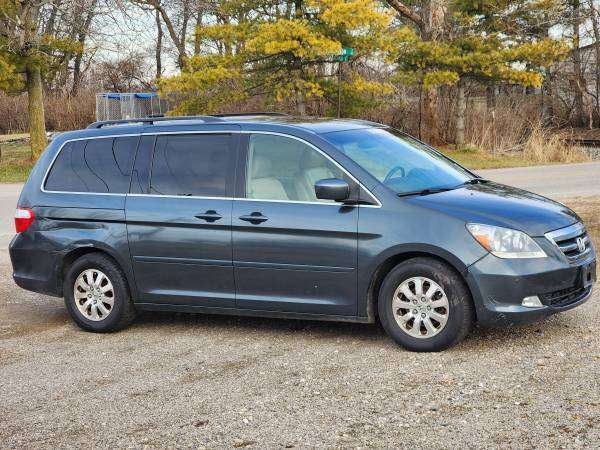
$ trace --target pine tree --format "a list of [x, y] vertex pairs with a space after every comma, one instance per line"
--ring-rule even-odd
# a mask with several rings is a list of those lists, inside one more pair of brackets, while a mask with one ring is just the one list
[[[391, 83], [368, 81], [354, 68], [372, 58], [389, 53], [393, 47], [395, 36], [388, 30], [392, 15], [372, 0], [297, 0], [290, 2], [257, 1], [248, 3], [238, 0], [220, 2], [217, 16], [223, 19], [219, 23], [199, 28], [197, 37], [205, 51], [188, 59], [180, 75], [164, 79], [160, 85], [163, 92], [181, 100], [176, 108], [175, 113], [194, 113], [214, 111], [232, 102], [259, 96], [266, 101], [283, 102], [293, 98], [298, 115], [307, 114], [307, 100], [328, 96], [333, 97], [337, 89], [337, 59], [343, 47], [353, 48], [355, 52], [350, 59], [351, 70], [341, 87], [344, 92], [361, 93], [367, 97], [372, 94], [390, 92]], [[210, 47], [219, 51], [207, 51]]]
[[[402, 37], [397, 48], [398, 79], [419, 85], [424, 90], [423, 117], [423, 138], [431, 142], [439, 142], [439, 121], [436, 114], [437, 88], [442, 85], [454, 85], [458, 86], [456, 127], [458, 144], [462, 144], [464, 139], [464, 109], [466, 105], [464, 93], [464, 81], [475, 80], [485, 84], [506, 83], [539, 88], [543, 80], [543, 69], [566, 54], [567, 48], [563, 42], [545, 38], [540, 39], [534, 29], [557, 4], [549, 0], [485, 0], [474, 2], [470, 0], [457, 0], [441, 2], [436, 0], [421, 2], [420, 7], [410, 7], [396, 0], [388, 1], [409, 23], [401, 28]], [[423, 13], [433, 9], [445, 17], [436, 34], [429, 33]]]

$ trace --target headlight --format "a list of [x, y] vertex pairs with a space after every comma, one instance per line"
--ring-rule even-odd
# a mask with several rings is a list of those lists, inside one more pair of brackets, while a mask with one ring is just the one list
[[546, 257], [547, 255], [531, 237], [521, 231], [488, 225], [482, 224], [467, 224], [467, 228], [473, 237], [487, 250], [494, 255], [500, 258], [537, 258]]

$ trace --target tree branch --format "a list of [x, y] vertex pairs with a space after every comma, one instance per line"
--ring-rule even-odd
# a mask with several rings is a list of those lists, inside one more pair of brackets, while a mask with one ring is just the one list
[[419, 29], [422, 29], [424, 25], [423, 19], [409, 7], [405, 5], [405, 4], [398, 0], [387, 0], [387, 3], [402, 16], [408, 19], [414, 23]]

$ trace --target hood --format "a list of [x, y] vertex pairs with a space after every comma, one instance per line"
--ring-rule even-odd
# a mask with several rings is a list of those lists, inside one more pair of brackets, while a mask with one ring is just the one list
[[484, 184], [469, 185], [454, 190], [410, 198], [411, 203], [446, 213], [459, 218], [466, 222], [481, 223], [493, 225], [520, 230], [532, 236], [542, 236], [546, 232], [569, 226], [581, 220], [574, 212], [562, 204], [538, 195], [516, 188], [495, 183], [489, 182]]

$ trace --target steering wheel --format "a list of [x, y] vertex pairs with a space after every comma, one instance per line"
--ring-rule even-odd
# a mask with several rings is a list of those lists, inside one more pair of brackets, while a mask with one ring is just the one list
[[389, 171], [385, 177], [383, 182], [384, 184], [388, 181], [399, 171], [401, 172], [401, 176], [404, 177], [405, 175], [405, 170], [401, 165], [400, 167], [399, 165], [394, 167]]

